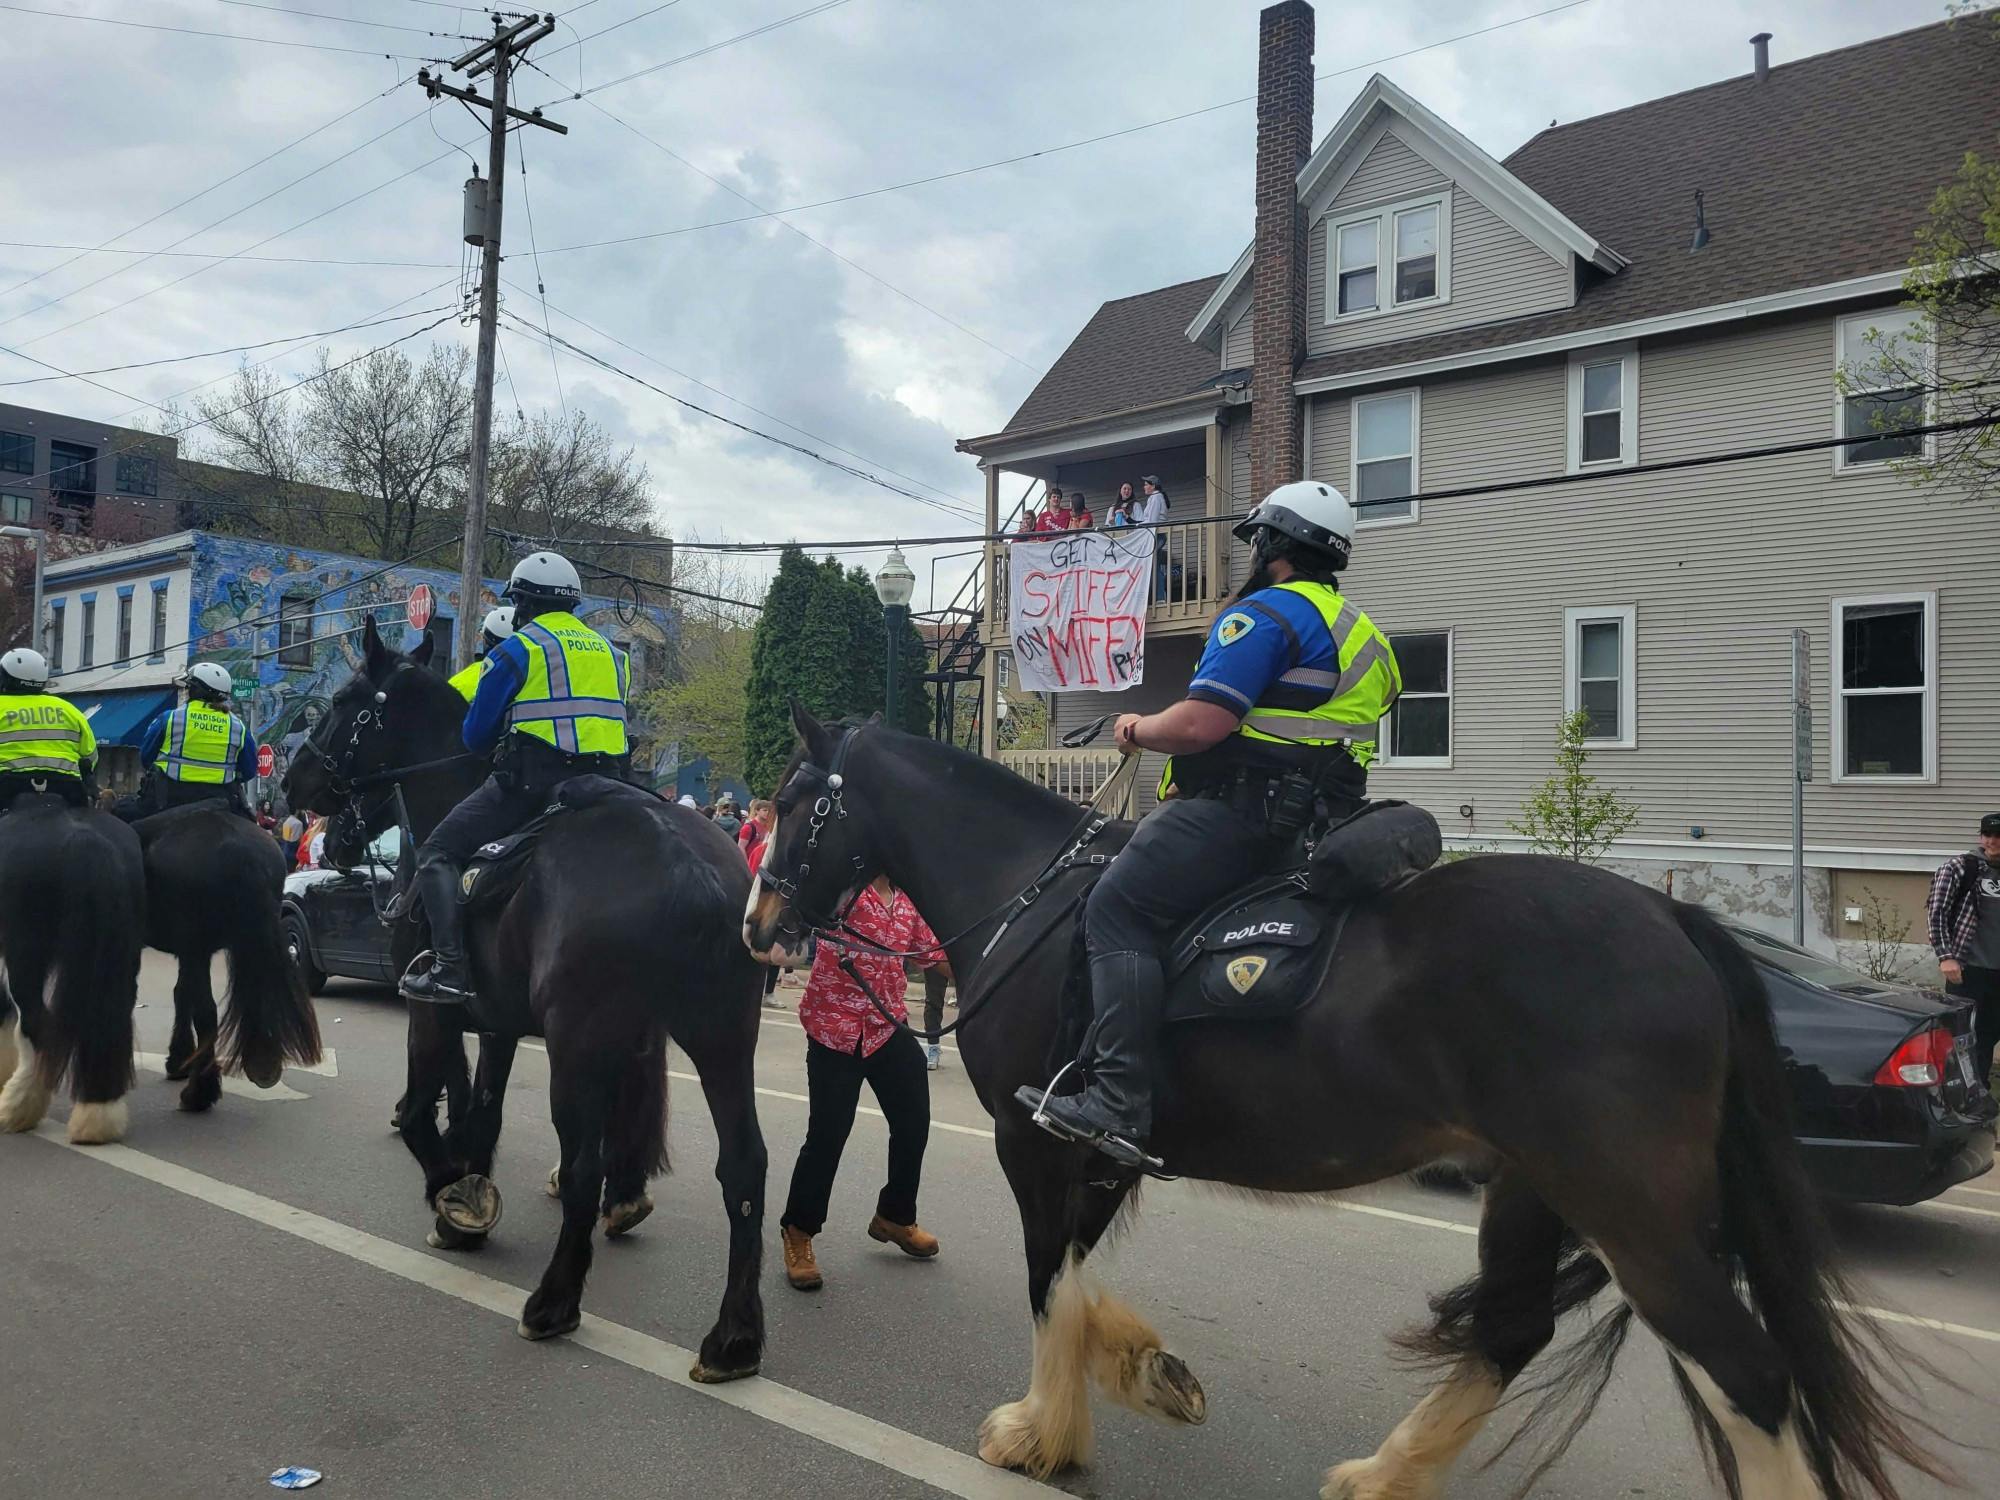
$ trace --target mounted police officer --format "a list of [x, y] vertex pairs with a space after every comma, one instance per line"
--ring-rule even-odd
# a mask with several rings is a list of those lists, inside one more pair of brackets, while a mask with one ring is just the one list
[[494, 752], [494, 774], [441, 821], [418, 852], [414, 888], [432, 928], [431, 965], [418, 973], [421, 956], [402, 979], [401, 992], [413, 1000], [454, 1004], [472, 999], [458, 900], [462, 867], [482, 845], [512, 832], [546, 807], [558, 786], [574, 776], [593, 773], [624, 779], [629, 763], [625, 708], [628, 668], [624, 654], [570, 612], [583, 592], [576, 569], [558, 554], [537, 551], [515, 566], [504, 594], [513, 607], [513, 633], [488, 651], [462, 730], [463, 742], [474, 753]]
[[88, 719], [68, 701], [47, 691], [49, 668], [40, 651], [22, 647], [0, 654], [0, 813], [17, 796], [33, 791], [54, 792], [75, 805], [85, 805], [95, 797], [91, 782], [98, 748]]
[[242, 799], [242, 785], [257, 777], [257, 749], [245, 724], [229, 710], [233, 688], [232, 675], [217, 663], [197, 661], [180, 680], [187, 693], [183, 704], [158, 718], [147, 732], [141, 748], [141, 761], [152, 768], [144, 798], [145, 811], [152, 812], [203, 800], [222, 799], [247, 816], [249, 811]]
[[1357, 513], [1344, 495], [1330, 485], [1304, 480], [1278, 487], [1234, 529], [1253, 548], [1253, 575], [1213, 626], [1185, 700], [1155, 715], [1120, 715], [1114, 732], [1121, 750], [1167, 752], [1160, 807], [1139, 826], [1087, 899], [1085, 926], [1094, 1017], [1089, 1087], [1083, 1094], [1045, 1098], [1043, 1089], [1024, 1088], [1016, 1095], [1053, 1134], [1089, 1143], [1127, 1167], [1157, 1167], [1144, 1149], [1153, 1118], [1152, 1077], [1165, 988], [1162, 952], [1178, 927], [1220, 898], [1279, 864], [1307, 825], [1344, 817], [1362, 805], [1379, 722], [1401, 691], [1400, 671], [1386, 637], [1340, 592], [1337, 574], [1349, 561]]
[[472, 662], [451, 676], [449, 681], [469, 703], [473, 700], [488, 657], [495, 648], [514, 633], [515, 608], [509, 605], [501, 605], [488, 612], [483, 622], [480, 648]]

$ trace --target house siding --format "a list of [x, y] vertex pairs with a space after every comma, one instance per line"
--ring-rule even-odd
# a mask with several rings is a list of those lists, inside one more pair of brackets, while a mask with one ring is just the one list
[[1235, 322], [1228, 327], [1224, 340], [1221, 368], [1225, 370], [1238, 370], [1248, 368], [1253, 360], [1253, 323], [1249, 313], [1250, 301], [1245, 297]]
[[[1599, 751], [1592, 768], [1640, 808], [1632, 840], [1675, 841], [1700, 858], [1689, 828], [1703, 827], [1706, 845], [1789, 844], [1790, 800], [1789, 636], [1794, 627], [1810, 632], [1816, 773], [1804, 800], [1808, 846], [1897, 852], [1953, 847], [2000, 798], [2000, 601], [1990, 588], [1990, 558], [2000, 553], [2000, 508], [1962, 506], [1882, 472], [1834, 475], [1829, 451], [1657, 475], [1612, 475], [1498, 496], [1429, 502], [1418, 524], [1367, 529], [1357, 545], [1350, 591], [1384, 630], [1454, 630], [1453, 764], [1447, 769], [1378, 769], [1371, 790], [1429, 805], [1452, 836], [1494, 838], [1548, 770], [1563, 699], [1563, 609], [1625, 604], [1636, 608], [1637, 749]], [[1833, 435], [1833, 311], [1640, 345], [1639, 453], [1648, 462]], [[1932, 591], [1938, 599], [1937, 784], [1830, 783], [1829, 610], [1837, 596]], [[1420, 483], [1425, 490], [1562, 473], [1567, 427], [1565, 365], [1553, 360], [1431, 382], [1423, 387]], [[1347, 482], [1347, 397], [1313, 403], [1310, 458], [1316, 476]]]
[[[1378, 343], [1385, 343], [1567, 307], [1573, 302], [1574, 280], [1569, 266], [1544, 252], [1459, 185], [1454, 184], [1392, 133], [1383, 134], [1330, 205], [1314, 212], [1308, 236], [1308, 353], [1316, 355]], [[1328, 221], [1360, 210], [1434, 192], [1449, 185], [1451, 189], [1449, 264], [1450, 301], [1336, 324], [1327, 323]]]

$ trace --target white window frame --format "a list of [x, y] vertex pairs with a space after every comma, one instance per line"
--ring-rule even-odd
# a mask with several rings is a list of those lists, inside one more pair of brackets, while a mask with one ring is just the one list
[[1616, 622], [1620, 624], [1620, 736], [1616, 738], [1589, 738], [1584, 742], [1592, 749], [1636, 749], [1636, 607], [1632, 605], [1566, 607], [1563, 612], [1564, 714], [1574, 714], [1580, 706], [1579, 671], [1580, 667], [1579, 628], [1586, 623]]
[[[1568, 412], [1567, 473], [1607, 471], [1636, 464], [1639, 460], [1638, 436], [1639, 362], [1636, 343], [1628, 342], [1576, 351], [1570, 355], [1568, 367]], [[1620, 364], [1620, 450], [1617, 458], [1587, 462], [1582, 458], [1584, 434], [1583, 424], [1584, 368], [1616, 361]]]
[[1399, 698], [1429, 699], [1441, 697], [1447, 702], [1447, 747], [1444, 756], [1400, 756], [1392, 753], [1391, 714], [1385, 713], [1378, 724], [1378, 744], [1384, 748], [1375, 765], [1392, 769], [1448, 769], [1452, 768], [1456, 723], [1455, 705], [1455, 630], [1432, 627], [1384, 630], [1393, 647], [1395, 637], [1421, 635], [1444, 635], [1446, 643], [1445, 691], [1441, 694], [1429, 692], [1410, 693], [1406, 690]]
[[[1883, 318], [1907, 320], [1917, 316], [1914, 309], [1892, 306], [1834, 318], [1834, 357], [1836, 373], [1847, 368], [1851, 355], [1848, 347], [1850, 326], [1856, 330], [1852, 340], [1859, 352], [1867, 352], [1866, 332], [1881, 325]], [[1880, 474], [1888, 472], [1896, 459], [1851, 459], [1849, 447], [1838, 446], [1833, 449], [1833, 470], [1836, 476], [1847, 474]], [[1834, 383], [1834, 435], [1838, 437], [1861, 436], [1846, 432], [1847, 397], [1902, 387], [1881, 386], [1850, 392], [1841, 391], [1838, 379]], [[1937, 354], [1934, 326], [1923, 352], [1928, 368], [1936, 369]], [[1935, 458], [1936, 435], [1926, 435], [1922, 440], [1922, 454], [1925, 459]], [[1928, 394], [1922, 420], [1927, 424], [1935, 418]]]
[[[1451, 190], [1447, 188], [1429, 194], [1335, 217], [1329, 214], [1325, 226], [1324, 322], [1329, 325], [1349, 323], [1411, 310], [1449, 304]], [[1400, 302], [1395, 300], [1395, 222], [1397, 215], [1424, 208], [1437, 209], [1437, 262], [1436, 291], [1432, 296]], [[1341, 229], [1372, 221], [1376, 227], [1376, 270], [1378, 294], [1376, 307], [1349, 312], [1339, 311], [1339, 242]]]
[[[1363, 460], [1359, 456], [1360, 408], [1365, 403], [1408, 397], [1411, 404], [1410, 439], [1410, 493], [1418, 494], [1422, 487], [1421, 473], [1422, 387], [1413, 386], [1399, 389], [1375, 392], [1351, 398], [1348, 405], [1350, 418], [1348, 496], [1359, 498], [1358, 470]], [[1421, 502], [1412, 498], [1408, 516], [1379, 515], [1363, 509], [1357, 513], [1357, 527], [1362, 528], [1416, 524], [1420, 519]]]
[[[1829, 647], [1829, 699], [1831, 723], [1830, 778], [1832, 782], [1871, 785], [1934, 785], [1937, 781], [1938, 626], [1937, 595], [1933, 590], [1837, 597], [1831, 601]], [[1924, 612], [1923, 664], [1925, 677], [1922, 698], [1923, 771], [1919, 776], [1853, 773], [1845, 772], [1845, 700], [1850, 695], [1871, 696], [1908, 693], [1908, 689], [1846, 689], [1841, 685], [1844, 674], [1844, 612], [1847, 608], [1889, 604], [1920, 604]]]

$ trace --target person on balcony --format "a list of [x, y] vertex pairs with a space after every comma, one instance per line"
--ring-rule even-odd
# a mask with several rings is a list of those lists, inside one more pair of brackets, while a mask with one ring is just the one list
[[1083, 491], [1071, 492], [1068, 509], [1065, 515], [1065, 524], [1069, 530], [1085, 530], [1094, 528], [1095, 522]]

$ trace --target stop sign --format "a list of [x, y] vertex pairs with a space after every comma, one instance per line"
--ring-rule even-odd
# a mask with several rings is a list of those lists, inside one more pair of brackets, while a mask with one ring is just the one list
[[406, 619], [411, 628], [422, 631], [432, 619], [435, 612], [435, 598], [433, 590], [427, 584], [418, 584], [409, 593], [406, 604]]
[[275, 773], [275, 756], [273, 747], [269, 744], [260, 744], [257, 754], [257, 772], [260, 778], [269, 778]]

